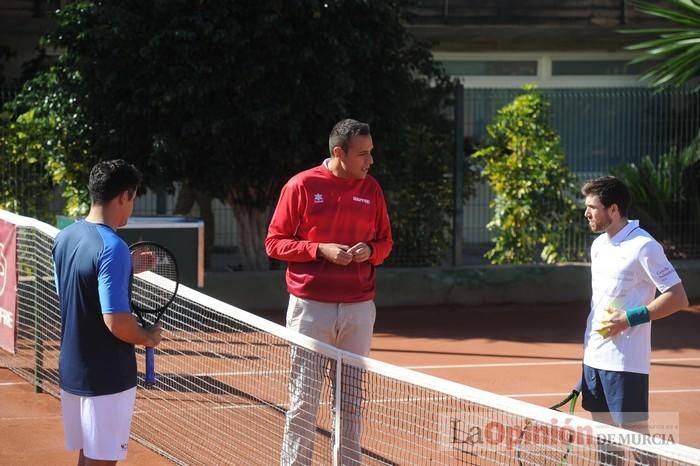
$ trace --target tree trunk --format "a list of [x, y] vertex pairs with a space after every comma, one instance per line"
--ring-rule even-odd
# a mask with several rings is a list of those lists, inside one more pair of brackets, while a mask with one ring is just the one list
[[226, 202], [232, 209], [239, 226], [239, 245], [242, 265], [244, 270], [269, 270], [269, 260], [264, 247], [264, 242], [267, 232], [267, 228], [269, 212], [269, 208], [261, 209], [244, 206], [230, 200]]

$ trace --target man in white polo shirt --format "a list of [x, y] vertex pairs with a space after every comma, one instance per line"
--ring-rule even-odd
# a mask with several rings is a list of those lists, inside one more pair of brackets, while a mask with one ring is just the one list
[[[648, 381], [651, 347], [651, 321], [666, 317], [689, 305], [686, 293], [679, 277], [665, 255], [662, 246], [647, 232], [640, 227], [638, 220], [627, 220], [630, 193], [622, 181], [612, 176], [605, 176], [586, 182], [582, 188], [586, 207], [585, 216], [592, 231], [602, 234], [594, 240], [591, 250], [592, 298], [584, 341], [584, 351], [582, 385], [583, 408], [593, 413], [594, 420], [644, 431], [648, 418]], [[601, 464], [615, 464], [625, 461], [611, 453], [601, 458]]]

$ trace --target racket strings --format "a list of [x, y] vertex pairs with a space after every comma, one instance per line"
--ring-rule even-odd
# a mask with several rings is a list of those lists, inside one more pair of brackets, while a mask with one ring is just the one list
[[171, 253], [158, 245], [150, 244], [135, 245], [131, 250], [134, 274], [132, 278], [130, 299], [133, 307], [140, 313], [160, 313], [173, 299], [178, 289], [178, 269], [174, 258]]
[[[575, 435], [573, 431], [564, 426], [557, 426], [540, 423], [532, 420], [527, 420], [519, 436], [515, 448], [519, 466], [532, 465], [547, 465], [560, 466], [568, 464], [572, 451], [572, 444], [575, 439]], [[567, 412], [573, 416], [579, 394], [577, 390], [573, 392], [566, 398], [548, 409]]]

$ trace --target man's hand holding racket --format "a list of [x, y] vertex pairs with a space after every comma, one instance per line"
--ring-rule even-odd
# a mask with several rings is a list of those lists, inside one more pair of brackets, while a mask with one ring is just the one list
[[[134, 275], [138, 275], [144, 272], [148, 272], [154, 269], [156, 265], [156, 258], [151, 250], [148, 250], [144, 248], [138, 248], [132, 252], [132, 262]], [[162, 326], [158, 323], [148, 327], [144, 327], [145, 339], [144, 346], [148, 348], [154, 348], [162, 341]]]
[[152, 344], [146, 344], [146, 371], [144, 379], [145, 386], [156, 384], [154, 346], [160, 343], [162, 330], [159, 324], [162, 315], [175, 298], [179, 284], [179, 276], [177, 264], [172, 253], [161, 245], [151, 242], [139, 242], [130, 246], [134, 276], [131, 282], [130, 297], [131, 307], [152, 339]]
[[159, 345], [162, 339], [162, 327], [159, 323], [152, 326], [143, 328], [145, 335], [146, 340], [143, 344], [144, 347], [149, 348], [154, 348]]

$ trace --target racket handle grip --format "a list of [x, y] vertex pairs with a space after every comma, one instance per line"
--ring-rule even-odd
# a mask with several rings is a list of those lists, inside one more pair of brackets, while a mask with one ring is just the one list
[[153, 385], [156, 383], [155, 368], [155, 352], [153, 347], [146, 347], [146, 368], [145, 377], [144, 381], [145, 385]]

